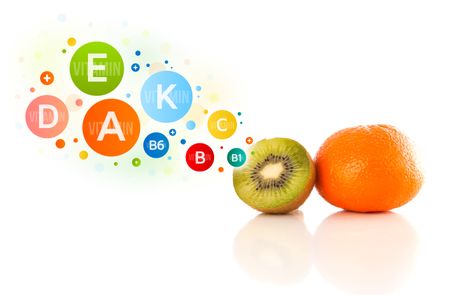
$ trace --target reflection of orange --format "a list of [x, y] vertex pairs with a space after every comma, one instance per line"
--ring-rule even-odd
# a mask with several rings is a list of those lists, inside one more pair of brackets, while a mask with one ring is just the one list
[[[125, 153], [131, 149], [138, 139], [140, 131], [140, 124], [138, 116], [132, 107], [125, 102], [115, 99], [107, 99], [98, 102], [91, 107], [86, 114], [83, 123], [83, 134], [88, 145], [96, 152], [102, 155], [109, 156], [116, 156]], [[99, 135], [102, 129], [103, 124], [109, 112], [113, 112], [117, 119], [119, 126], [124, 137], [122, 141], [117, 134], [106, 134], [102, 140], [99, 140]], [[114, 123], [109, 121], [108, 129], [115, 129]]]
[[327, 201], [336, 206], [347, 210], [363, 212], [386, 211], [401, 206], [411, 200], [418, 192], [422, 184], [423, 178], [415, 160], [413, 148], [407, 137], [391, 126], [385, 125], [373, 125], [369, 126], [360, 126], [342, 130], [334, 134], [325, 141], [316, 155], [317, 179], [316, 185], [319, 192]]

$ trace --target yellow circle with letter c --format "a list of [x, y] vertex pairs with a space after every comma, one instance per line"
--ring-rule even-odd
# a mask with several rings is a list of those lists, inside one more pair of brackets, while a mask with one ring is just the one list
[[237, 122], [235, 116], [231, 112], [224, 110], [218, 110], [211, 114], [208, 120], [208, 129], [212, 136], [219, 139], [226, 139], [232, 136], [235, 132], [237, 128]]

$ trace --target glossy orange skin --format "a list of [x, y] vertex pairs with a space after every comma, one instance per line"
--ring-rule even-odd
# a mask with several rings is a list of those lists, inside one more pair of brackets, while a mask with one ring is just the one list
[[417, 164], [413, 147], [408, 138], [394, 127], [387, 125], [370, 125], [344, 129], [331, 136], [323, 143], [315, 158], [317, 174], [316, 188], [321, 196], [332, 205], [351, 211], [362, 212], [368, 212], [387, 211], [402, 206], [416, 196], [423, 184], [423, 176]]

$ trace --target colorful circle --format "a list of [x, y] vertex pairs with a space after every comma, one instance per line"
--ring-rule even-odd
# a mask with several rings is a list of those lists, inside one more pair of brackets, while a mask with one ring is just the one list
[[188, 165], [192, 170], [200, 172], [208, 170], [212, 165], [214, 161], [214, 154], [211, 148], [207, 145], [203, 143], [198, 143], [193, 145], [187, 150], [186, 155], [186, 161]]
[[161, 133], [157, 132], [156, 132], [149, 134], [145, 139], [143, 144], [144, 150], [149, 157], [154, 158], [160, 158], [162, 157], [168, 152], [169, 148], [169, 142], [166, 136]]
[[83, 134], [87, 144], [96, 152], [105, 156], [117, 156], [125, 153], [133, 147], [139, 138], [140, 128], [140, 122], [137, 113], [130, 105], [123, 101], [115, 99], [108, 99], [97, 102], [87, 112], [83, 121]]
[[162, 71], [151, 75], [145, 82], [141, 91], [141, 102], [145, 111], [150, 117], [159, 122], [165, 122], [165, 123], [177, 121], [187, 114], [192, 104], [192, 90], [187, 80], [181, 75], [172, 71]]
[[80, 159], [85, 160], [88, 158], [88, 152], [83, 150], [84, 151], [80, 151], [79, 155]]
[[138, 158], [134, 158], [132, 161], [132, 165], [135, 167], [139, 167], [141, 164], [141, 160]]
[[67, 44], [70, 46], [75, 46], [76, 44], [76, 39], [72, 37], [71, 37], [67, 40]]
[[62, 139], [58, 139], [55, 143], [56, 147], [59, 149], [61, 149], [65, 147], [65, 141]]
[[186, 124], [186, 128], [189, 130], [191, 130], [195, 129], [196, 125], [196, 124], [193, 120], [189, 120]]
[[124, 66], [122, 58], [117, 50], [109, 44], [102, 42], [90, 42], [80, 47], [74, 54], [70, 63], [70, 72], [72, 80], [78, 89], [87, 94], [94, 95], [103, 95], [108, 93], [115, 89], [120, 83], [122, 79], [124, 70]]
[[132, 71], [134, 72], [138, 72], [140, 69], [140, 65], [137, 63], [133, 63], [131, 67]]
[[235, 132], [237, 128], [237, 124], [235, 116], [231, 112], [224, 110], [220, 110], [215, 112], [209, 117], [208, 122], [208, 129], [212, 136], [219, 139], [226, 139], [232, 136]]
[[45, 85], [49, 85], [53, 83], [54, 81], [54, 76], [52, 72], [48, 71], [45, 71], [41, 73], [40, 78], [41, 83]]
[[242, 149], [238, 148], [234, 148], [230, 150], [227, 155], [227, 160], [230, 165], [234, 167], [239, 167], [243, 165], [245, 163], [246, 159], [246, 155], [244, 151]]
[[66, 106], [59, 98], [49, 95], [46, 95], [35, 98], [29, 105], [26, 111], [26, 122], [29, 129], [37, 136], [45, 138], [51, 138], [56, 136], [63, 132], [67, 125], [69, 117], [69, 114]]

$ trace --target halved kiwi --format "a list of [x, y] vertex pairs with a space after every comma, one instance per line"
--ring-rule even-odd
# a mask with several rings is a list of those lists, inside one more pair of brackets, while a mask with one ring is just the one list
[[235, 169], [233, 175], [233, 182], [235, 190], [241, 200], [255, 209], [265, 213], [287, 213], [296, 209], [304, 203], [314, 186], [315, 178], [315, 171], [314, 164], [310, 156], [304, 147], [296, 141], [286, 138], [275, 138], [271, 139], [265, 139], [258, 142], [250, 148], [248, 161], [243, 167]]

